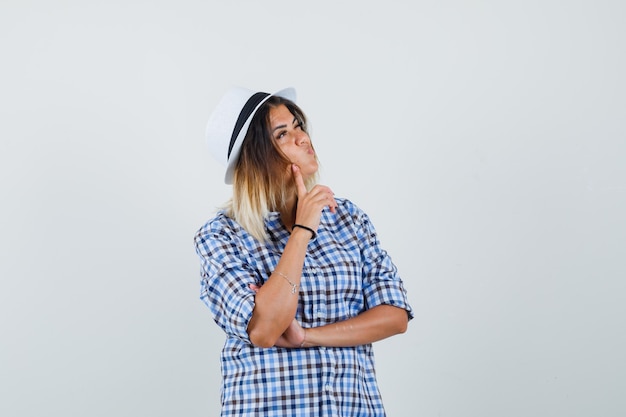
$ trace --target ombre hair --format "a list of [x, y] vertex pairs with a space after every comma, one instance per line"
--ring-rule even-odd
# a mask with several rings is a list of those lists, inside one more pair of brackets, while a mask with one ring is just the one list
[[[297, 192], [290, 167], [292, 163], [277, 146], [271, 132], [269, 116], [270, 110], [284, 104], [290, 112], [301, 124], [303, 131], [308, 134], [305, 114], [293, 101], [277, 96], [272, 96], [258, 109], [254, 116], [244, 139], [234, 173], [232, 198], [225, 207], [226, 214], [237, 222], [256, 239], [263, 242], [267, 239], [267, 233], [265, 227], [265, 220], [270, 212], [285, 211], [287, 203]], [[305, 185], [309, 189], [317, 182], [317, 174], [305, 180]]]

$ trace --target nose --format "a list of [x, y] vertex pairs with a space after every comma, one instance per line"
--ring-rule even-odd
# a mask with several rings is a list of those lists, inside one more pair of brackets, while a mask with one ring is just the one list
[[307, 133], [303, 131], [299, 131], [296, 136], [296, 142], [298, 145], [302, 145], [307, 144], [310, 142], [310, 139]]

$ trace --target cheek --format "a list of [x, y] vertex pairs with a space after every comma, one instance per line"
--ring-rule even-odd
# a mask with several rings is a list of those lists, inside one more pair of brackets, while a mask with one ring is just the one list
[[296, 158], [296, 154], [291, 147], [287, 146], [281, 146], [280, 149], [281, 151], [289, 160], [294, 161]]

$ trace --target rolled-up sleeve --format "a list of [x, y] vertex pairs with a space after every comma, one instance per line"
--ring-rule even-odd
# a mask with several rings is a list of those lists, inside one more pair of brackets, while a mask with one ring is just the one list
[[367, 308], [371, 308], [382, 304], [395, 306], [406, 310], [409, 320], [414, 317], [413, 311], [408, 301], [407, 293], [402, 280], [399, 276], [396, 267], [388, 253], [382, 248], [375, 229], [366, 213], [359, 211], [357, 218], [358, 230], [362, 256], [363, 290]]
[[257, 273], [249, 267], [242, 254], [241, 248], [237, 247], [236, 241], [223, 232], [211, 230], [210, 223], [199, 230], [194, 239], [196, 251], [200, 258], [201, 266], [201, 291], [200, 298], [209, 308], [215, 321], [227, 335], [236, 337], [250, 344], [247, 328], [254, 308], [254, 292], [249, 288], [250, 284], [258, 283]]

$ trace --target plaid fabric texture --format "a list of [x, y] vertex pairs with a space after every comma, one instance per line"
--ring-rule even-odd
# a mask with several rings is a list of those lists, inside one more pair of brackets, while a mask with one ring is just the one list
[[[227, 335], [221, 358], [222, 380], [222, 416], [342, 416], [384, 416], [385, 412], [375, 378], [373, 349], [371, 344], [345, 348], [257, 348], [250, 343], [246, 329], [254, 307], [254, 294], [248, 284], [262, 285], [272, 272], [289, 237], [289, 233], [281, 223], [278, 213], [271, 213], [266, 222], [269, 239], [262, 245], [230, 218], [220, 212], [202, 227], [195, 236], [195, 246], [201, 262], [201, 299], [209, 308], [215, 321]], [[317, 237], [309, 243], [302, 274], [296, 318], [304, 328], [317, 327], [354, 317], [369, 308], [383, 304], [394, 305], [407, 310], [410, 319], [413, 315], [402, 282], [390, 257], [381, 247], [376, 232], [367, 215], [349, 200], [337, 198], [338, 207], [335, 213], [323, 210]]]

